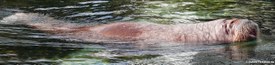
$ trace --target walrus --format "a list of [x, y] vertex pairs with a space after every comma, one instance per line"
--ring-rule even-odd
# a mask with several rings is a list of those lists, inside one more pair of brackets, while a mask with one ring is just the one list
[[139, 22], [119, 22], [106, 24], [96, 25], [83, 25], [72, 23], [65, 22], [61, 20], [57, 20], [51, 17], [44, 15], [33, 13], [17, 13], [4, 18], [0, 22], [4, 23], [23, 24], [39, 30], [57, 35], [63, 36], [71, 38], [74, 38], [86, 41], [107, 43], [118, 42], [166, 42], [189, 43], [224, 43], [241, 42], [255, 40], [258, 38], [259, 33], [259, 29], [258, 25], [254, 22], [250, 20], [246, 19], [239, 19], [235, 18], [231, 19], [219, 19], [211, 21], [199, 23], [189, 24], [179, 24], [169, 25], [153, 23]]

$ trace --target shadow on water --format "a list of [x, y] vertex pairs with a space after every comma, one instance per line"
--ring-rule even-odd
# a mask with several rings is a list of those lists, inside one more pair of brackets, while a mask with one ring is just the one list
[[[186, 45], [168, 44], [164, 42], [159, 44], [137, 45], [139, 44], [111, 44], [93, 43], [82, 41], [73, 41], [50, 35], [37, 30], [35, 30], [23, 25], [12, 25], [0, 24], [0, 64], [48, 64], [65, 65], [84, 64], [88, 65], [95, 64], [120, 64], [124, 65], [131, 64], [154, 64], [193, 65], [202, 65], [206, 64], [211, 65], [236, 64], [247, 64], [251, 61], [274, 61], [275, 55], [275, 35], [274, 37], [275, 31], [274, 26], [275, 2], [272, 0], [201, 0], [38, 0], [0, 0], [0, 19], [16, 12], [25, 12], [46, 14], [57, 19], [66, 20], [71, 20], [75, 23], [84, 23], [101, 24], [110, 23], [118, 21], [150, 22], [165, 24], [196, 23], [222, 18], [244, 18], [252, 20], [259, 24], [261, 31], [261, 37], [260, 42], [254, 42], [256, 41], [232, 44], [216, 45]], [[251, 63], [254, 64], [261, 64], [259, 63]]]

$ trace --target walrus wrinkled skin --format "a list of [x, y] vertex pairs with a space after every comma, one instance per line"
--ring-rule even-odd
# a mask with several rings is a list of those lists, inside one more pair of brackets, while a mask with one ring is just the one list
[[114, 41], [125, 42], [155, 42], [153, 41], [160, 42], [168, 42], [191, 43], [222, 43], [241, 42], [245, 41], [256, 40], [258, 37], [259, 29], [257, 24], [250, 20], [246, 19], [220, 19], [207, 22], [191, 24], [185, 24], [167, 25], [151, 23], [139, 22], [121, 22], [92, 26], [77, 26], [77, 24], [70, 23], [66, 23], [62, 21], [58, 20], [56, 20], [50, 17], [37, 14], [29, 13], [16, 13], [16, 14], [3, 18], [2, 22], [11, 23], [17, 23], [19, 22], [32, 27], [46, 32], [52, 33], [82, 40], [94, 42], [110, 42]]

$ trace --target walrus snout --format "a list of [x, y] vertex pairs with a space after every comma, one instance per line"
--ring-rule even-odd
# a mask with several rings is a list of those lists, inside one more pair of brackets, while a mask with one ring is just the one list
[[256, 40], [258, 37], [259, 33], [259, 29], [258, 25], [254, 22], [250, 20], [246, 19], [229, 19], [231, 20], [227, 20], [226, 23], [227, 27], [226, 28], [228, 31], [229, 29], [228, 34], [233, 36], [232, 37], [232, 38], [234, 42], [239, 42], [243, 41]]

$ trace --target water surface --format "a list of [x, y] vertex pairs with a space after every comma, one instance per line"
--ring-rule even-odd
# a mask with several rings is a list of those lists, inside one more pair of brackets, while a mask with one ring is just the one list
[[17, 12], [36, 13], [48, 15], [55, 18], [55, 19], [62, 20], [74, 23], [85, 24], [102, 24], [125, 21], [140, 22], [152, 22], [162, 24], [171, 24], [194, 23], [203, 22], [223, 18], [244, 18], [252, 20], [259, 24], [261, 31], [261, 39], [258, 41], [253, 41], [238, 43], [215, 45], [187, 45], [163, 43], [156, 43], [158, 44], [151, 43], [142, 45], [122, 43], [118, 44], [108, 44], [96, 43], [81, 41], [75, 41], [65, 40], [40, 31], [32, 29], [24, 25], [0, 24], [0, 64], [42, 64], [65, 65], [79, 65], [83, 64], [85, 65], [120, 64], [124, 65], [131, 64], [162, 64], [166, 65], [170, 64], [179, 65], [203, 65], [207, 64], [212, 65], [237, 64], [237, 65], [254, 64], [249, 61], [270, 61], [274, 62], [275, 58], [275, 33], [274, 18], [275, 13], [274, 8], [275, 1], [269, 0], [247, 0], [243, 1], [235, 0], [38, 0], [0, 0], [0, 19], [13, 14]]

